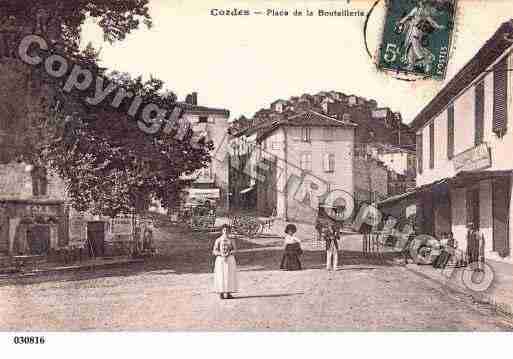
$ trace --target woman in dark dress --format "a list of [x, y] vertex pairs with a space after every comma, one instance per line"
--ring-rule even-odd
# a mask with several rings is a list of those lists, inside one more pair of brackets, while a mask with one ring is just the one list
[[300, 240], [293, 235], [297, 232], [297, 227], [293, 224], [288, 224], [285, 229], [285, 234], [284, 243], [285, 241], [284, 253], [281, 260], [280, 269], [289, 270], [302, 270], [301, 263], [298, 257], [302, 254], [302, 250], [300, 244]]

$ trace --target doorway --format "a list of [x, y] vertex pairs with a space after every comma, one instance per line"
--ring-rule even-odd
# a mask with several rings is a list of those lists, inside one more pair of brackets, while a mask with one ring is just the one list
[[467, 220], [467, 224], [472, 223], [477, 231], [480, 229], [480, 213], [479, 208], [480, 204], [479, 199], [479, 188], [474, 188], [467, 190], [466, 197]]
[[492, 184], [493, 196], [492, 195], [493, 221], [493, 251], [498, 253], [502, 257], [506, 257], [510, 255], [509, 236], [509, 218], [510, 196], [510, 178], [508, 177], [495, 178]]
[[44, 224], [34, 224], [29, 226], [28, 226], [26, 234], [27, 236], [27, 242], [29, 249], [31, 255], [47, 255], [50, 249], [50, 225]]

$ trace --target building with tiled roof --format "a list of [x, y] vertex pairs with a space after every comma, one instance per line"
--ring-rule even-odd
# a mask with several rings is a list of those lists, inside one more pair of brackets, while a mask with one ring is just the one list
[[[259, 132], [256, 140], [259, 146], [252, 159], [255, 164], [269, 163], [271, 170], [266, 173], [262, 181], [258, 181], [259, 176], [255, 176], [255, 185], [257, 192], [257, 206], [260, 212], [269, 214], [276, 210], [277, 215], [288, 220], [305, 221], [314, 221], [319, 203], [318, 197], [327, 191], [337, 189], [353, 194], [354, 188], [354, 181], [352, 171], [353, 162], [352, 158], [355, 124], [348, 121], [341, 121], [314, 111], [310, 110], [301, 113], [292, 115], [275, 122], [270, 126]], [[296, 197], [295, 191], [281, 191], [281, 187], [286, 185], [286, 178], [302, 178], [304, 182]], [[313, 192], [311, 185], [319, 189]], [[278, 174], [278, 167], [282, 173]]]
[[511, 154], [513, 147], [513, 130], [511, 125], [513, 117], [513, 71], [513, 19], [501, 25], [493, 35], [417, 115], [411, 124], [416, 132], [417, 146], [417, 220], [418, 230], [438, 237], [445, 232], [452, 232], [462, 248], [466, 248], [468, 226], [478, 230], [485, 238], [483, 251], [485, 258], [512, 262], [513, 230], [513, 158]]
[[[373, 150], [372, 144], [387, 144], [399, 147], [406, 146], [409, 150], [414, 149], [414, 137], [407, 125], [403, 124], [400, 114], [392, 112], [388, 107], [379, 108], [375, 100], [370, 100], [354, 95], [348, 95], [335, 91], [322, 91], [314, 95], [306, 94], [293, 97], [288, 101], [281, 99], [273, 102], [269, 109], [259, 110], [255, 115], [251, 127], [231, 132], [236, 136], [264, 144], [268, 137], [272, 137], [286, 129], [291, 131], [295, 128], [311, 128], [318, 132], [329, 132], [329, 128], [346, 127], [353, 126], [354, 136], [352, 153], [355, 159], [350, 173], [364, 179], [359, 182], [361, 186], [353, 191], [358, 199], [369, 200], [387, 197], [387, 175], [395, 166], [385, 166], [377, 155], [369, 156], [369, 152]], [[410, 151], [406, 150], [398, 163], [405, 166], [410, 164], [415, 154]], [[389, 163], [396, 160], [397, 155], [387, 155], [390, 159]], [[276, 201], [271, 200], [266, 206], [270, 207]], [[284, 105], [278, 109], [276, 105]]]
[[[203, 136], [208, 140], [212, 141], [214, 145], [213, 153], [220, 158], [224, 158], [226, 146], [223, 145], [230, 127], [229, 118], [230, 112], [226, 109], [201, 106], [197, 104], [197, 93], [194, 92], [187, 96], [185, 102], [180, 102], [176, 105], [185, 109], [184, 117], [190, 122], [194, 132]], [[181, 176], [185, 180], [195, 179], [191, 187], [186, 189], [187, 194], [187, 198], [193, 200], [198, 198], [215, 200], [220, 208], [224, 209], [228, 209], [229, 205], [228, 195], [229, 171], [228, 164], [222, 161], [213, 160], [208, 167], [202, 169], [196, 173], [190, 176]]]

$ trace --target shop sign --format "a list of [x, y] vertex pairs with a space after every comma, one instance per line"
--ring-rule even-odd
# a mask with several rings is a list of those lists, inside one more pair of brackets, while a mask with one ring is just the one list
[[132, 219], [130, 218], [115, 218], [111, 220], [111, 224], [110, 226], [112, 235], [131, 235], [132, 233]]
[[491, 166], [491, 158], [489, 149], [487, 144], [483, 143], [484, 144], [479, 145], [461, 153], [453, 158], [453, 162], [454, 168], [456, 172], [465, 171], [471, 171], [483, 169]]
[[190, 197], [216, 199], [220, 198], [220, 192], [219, 188], [209, 189], [202, 189], [192, 188], [188, 190], [189, 196]]
[[87, 223], [85, 219], [80, 217], [72, 217], [69, 221], [69, 229], [70, 241], [73, 242], [78, 242], [85, 241], [87, 237]]

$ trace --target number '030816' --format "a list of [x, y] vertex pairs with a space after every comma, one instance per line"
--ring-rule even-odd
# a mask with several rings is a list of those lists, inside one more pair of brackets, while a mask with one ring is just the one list
[[13, 340], [15, 345], [16, 344], [45, 344], [46, 340], [45, 337], [41, 336], [15, 336]]

